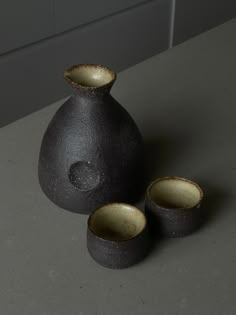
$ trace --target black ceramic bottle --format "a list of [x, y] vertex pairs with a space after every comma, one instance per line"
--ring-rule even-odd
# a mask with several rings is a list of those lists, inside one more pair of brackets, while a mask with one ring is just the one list
[[49, 125], [44, 135], [41, 146], [38, 170], [39, 181], [42, 189], [49, 199], [59, 206], [68, 210], [79, 213], [89, 214], [96, 208], [108, 202], [127, 202], [136, 198], [142, 189], [143, 179], [143, 147], [141, 135], [134, 121], [124, 108], [110, 95], [110, 90], [116, 78], [116, 74], [104, 66], [89, 64], [80, 64], [72, 67], [65, 71], [64, 77], [74, 89], [74, 95], [67, 100], [58, 110]]

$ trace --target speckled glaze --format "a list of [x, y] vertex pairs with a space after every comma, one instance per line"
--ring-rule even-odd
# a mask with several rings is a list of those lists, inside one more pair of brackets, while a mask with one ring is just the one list
[[74, 89], [74, 95], [67, 100], [59, 109], [51, 121], [44, 135], [41, 146], [38, 169], [39, 182], [42, 189], [49, 199], [59, 206], [73, 212], [87, 214], [105, 203], [116, 201], [125, 202], [131, 201], [138, 197], [143, 184], [143, 145], [141, 135], [134, 121], [128, 113], [110, 94], [110, 90], [116, 78], [116, 74], [111, 70], [101, 65], [83, 64], [74, 66], [65, 71], [64, 77]]
[[[96, 262], [105, 267], [113, 269], [120, 269], [127, 268], [141, 261], [147, 255], [150, 248], [150, 237], [145, 215], [144, 215], [142, 211], [130, 205], [113, 203], [114, 204], [109, 204], [94, 211], [90, 216], [88, 220], [87, 235], [87, 247], [89, 252], [91, 256]], [[91, 220], [96, 213], [105, 207], [120, 207], [120, 209], [123, 207], [127, 207], [131, 211], [135, 211], [139, 212], [142, 216], [144, 221], [144, 225], [142, 229], [136, 235], [125, 238], [119, 239], [119, 237], [110, 239], [108, 236], [102, 233], [98, 233], [93, 229]], [[112, 230], [111, 224], [109, 224], [102, 229], [105, 234], [107, 228], [110, 234]], [[124, 223], [120, 225], [120, 230], [125, 229], [125, 224], [126, 226], [127, 222], [124, 218]], [[135, 217], [131, 221], [134, 225], [136, 220]], [[119, 208], [116, 209], [119, 211]]]
[[[154, 233], [161, 234], [168, 237], [178, 237], [185, 236], [192, 233], [199, 227], [202, 222], [203, 218], [203, 214], [201, 206], [203, 195], [201, 188], [195, 183], [187, 179], [180, 177], [163, 177], [159, 178], [150, 184], [146, 191], [145, 206], [145, 212], [147, 216], [148, 222], [151, 229]], [[167, 180], [174, 182], [187, 183], [190, 188], [190, 192], [185, 192], [188, 198], [188, 193], [191, 193], [191, 187], [199, 193], [199, 198], [196, 198], [196, 202], [190, 206], [181, 207], [177, 206], [171, 206], [171, 202], [168, 206], [169, 201], [166, 197], [165, 202], [160, 203], [152, 197], [151, 192], [154, 186], [161, 182]], [[179, 189], [179, 192], [177, 189], [176, 195], [182, 196], [183, 189]], [[158, 186], [156, 191], [158, 194]]]

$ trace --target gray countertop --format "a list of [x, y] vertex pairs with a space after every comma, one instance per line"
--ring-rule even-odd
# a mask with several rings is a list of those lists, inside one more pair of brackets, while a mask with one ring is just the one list
[[0, 158], [1, 187], [0, 194], [1, 205], [0, 218], [0, 315], [7, 315], [152, 315], [156, 314], [191, 315], [236, 315], [236, 215], [235, 202], [236, 172], [236, 43], [236, 19], [120, 73], [112, 93], [134, 117], [144, 136], [152, 176], [173, 175], [185, 176], [198, 182], [205, 192], [205, 209], [207, 216], [205, 223], [199, 231], [189, 237], [159, 241], [148, 257], [141, 263], [131, 268], [123, 270], [110, 270], [97, 265], [90, 257], [86, 249], [86, 216], [73, 214], [59, 208], [49, 201], [41, 191], [37, 179], [37, 161], [41, 139], [48, 123], [61, 101], [1, 129], [0, 134], [1, 153]]

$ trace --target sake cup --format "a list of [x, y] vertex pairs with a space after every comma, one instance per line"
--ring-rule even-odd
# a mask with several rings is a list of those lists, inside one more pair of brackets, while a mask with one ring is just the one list
[[132, 205], [120, 203], [113, 203], [102, 206], [96, 210], [89, 216], [87, 230], [87, 247], [90, 254], [96, 262], [105, 267], [115, 269], [127, 268], [141, 261], [146, 255], [148, 251], [150, 243], [146, 217], [142, 211]]
[[199, 227], [203, 218], [203, 214], [201, 206], [203, 195], [202, 189], [194, 182], [185, 178], [179, 177], [163, 177], [157, 179], [150, 184], [146, 191], [145, 206], [145, 210], [149, 224], [153, 230], [159, 232], [164, 236], [173, 237], [185, 236], [191, 233]]

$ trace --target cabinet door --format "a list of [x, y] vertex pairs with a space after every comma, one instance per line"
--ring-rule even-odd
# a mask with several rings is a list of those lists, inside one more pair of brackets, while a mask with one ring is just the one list
[[0, 5], [0, 55], [7, 52], [37, 41], [48, 36], [50, 36], [53, 32], [53, 0], [1, 0]]
[[181, 0], [176, 0], [175, 26], [174, 31], [174, 44], [180, 43], [200, 33], [218, 25], [236, 16], [236, 1], [234, 0]]
[[[47, 105], [63, 97], [72, 93], [72, 90], [64, 80], [63, 75], [63, 70], [75, 63], [99, 63], [104, 64], [110, 67], [116, 72], [136, 64], [168, 48], [169, 38], [169, 27], [171, 0], [158, 0], [148, 2], [144, 5], [138, 6], [130, 10], [126, 10], [109, 18], [103, 19], [96, 23], [92, 23], [86, 27], [78, 28], [70, 32], [66, 32], [50, 39], [0, 57], [0, 75], [1, 97], [2, 103], [0, 106], [0, 127], [22, 117]], [[115, 88], [122, 84], [122, 80], [117, 80]], [[136, 93], [134, 84], [134, 91], [131, 93]]]
[[64, 31], [93, 21], [110, 15], [141, 3], [148, 2], [147, 0], [101, 0], [97, 1], [93, 0], [55, 0], [55, 14], [56, 32], [60, 33]]

